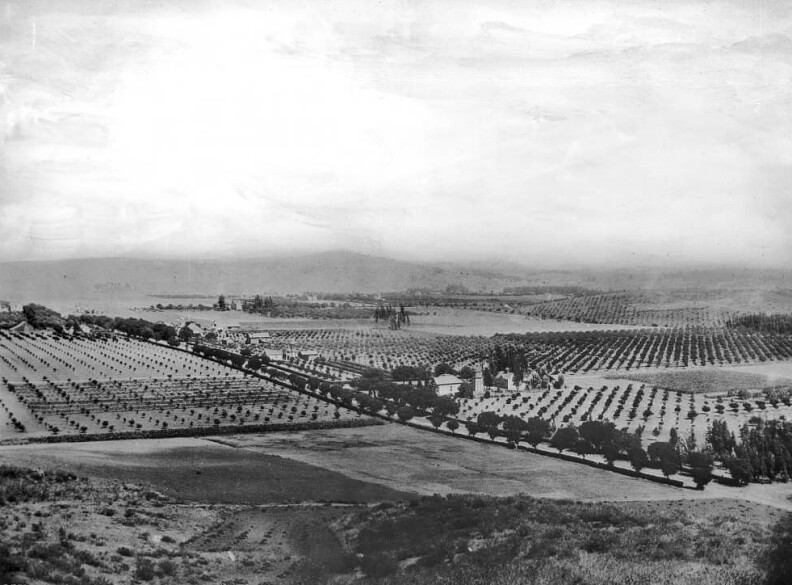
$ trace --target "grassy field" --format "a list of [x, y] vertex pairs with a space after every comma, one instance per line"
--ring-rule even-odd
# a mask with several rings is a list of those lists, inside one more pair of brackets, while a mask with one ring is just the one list
[[55, 468], [64, 468], [89, 477], [145, 484], [174, 498], [198, 502], [253, 505], [310, 501], [357, 503], [409, 499], [415, 496], [381, 485], [351, 478], [341, 473], [283, 457], [230, 448], [206, 441], [191, 439], [163, 439], [142, 441], [108, 441], [99, 443], [65, 444], [54, 446], [32, 445], [5, 448], [0, 454], [0, 460], [23, 465], [44, 465]]
[[666, 389], [688, 393], [695, 393], [736, 392], [742, 390], [758, 390], [771, 387], [792, 385], [792, 379], [750, 372], [717, 368], [709, 368], [664, 372], [642, 373], [632, 373], [606, 375], [606, 378], [625, 378]]

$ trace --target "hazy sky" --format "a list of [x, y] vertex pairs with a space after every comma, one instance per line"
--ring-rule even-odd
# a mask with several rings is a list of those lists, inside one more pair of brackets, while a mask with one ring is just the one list
[[781, 265], [792, 260], [792, 18], [787, 2], [625, 1], [405, 2], [189, 1], [0, 1], [0, 260], [120, 255], [198, 256], [249, 255], [338, 248], [413, 259], [447, 260], [498, 258], [528, 263], [733, 262], [754, 265]]

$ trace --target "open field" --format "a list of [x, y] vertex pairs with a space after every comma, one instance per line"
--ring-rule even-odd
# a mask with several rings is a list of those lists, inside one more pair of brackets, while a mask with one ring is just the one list
[[[617, 325], [578, 323], [569, 320], [535, 317], [509, 313], [499, 313], [443, 307], [409, 307], [411, 323], [407, 331], [454, 335], [493, 335], [499, 333], [516, 333], [577, 330], [586, 331], [632, 329], [632, 325]], [[128, 309], [115, 313], [123, 316], [168, 321], [196, 321], [202, 323], [214, 324], [219, 327], [237, 326], [242, 322], [258, 324], [261, 328], [274, 330], [293, 329], [344, 329], [377, 330], [387, 329], [387, 325], [374, 323], [372, 308], [371, 317], [363, 319], [322, 319], [276, 318], [239, 311], [216, 311], [160, 310], [155, 312]]]
[[[792, 378], [786, 378], [742, 371], [733, 369], [714, 368], [667, 372], [660, 372], [632, 373], [628, 374], [629, 379], [666, 389], [691, 393], [737, 392], [741, 390], [752, 391], [781, 386], [792, 387]], [[613, 377], [622, 377], [615, 373]]]
[[260, 505], [277, 503], [324, 502], [364, 503], [413, 498], [412, 494], [351, 478], [337, 472], [273, 454], [265, 454], [230, 448], [210, 441], [185, 438], [47, 445], [32, 445], [5, 447], [0, 454], [0, 461], [25, 466], [45, 466], [50, 468], [69, 469], [83, 476], [143, 484], [177, 499], [207, 503]]
[[377, 427], [236, 435], [213, 439], [186, 438], [6, 446], [0, 452], [0, 463], [70, 470], [97, 479], [137, 483], [181, 500], [219, 504], [261, 505], [312, 502], [364, 503], [385, 500], [410, 500], [417, 496], [475, 493], [484, 496], [511, 496], [523, 494], [541, 498], [562, 498], [591, 502], [628, 502], [678, 500], [708, 501], [723, 498], [792, 511], [788, 484], [751, 485], [739, 488], [710, 484], [705, 491], [678, 488], [623, 476], [571, 462], [425, 432], [395, 424]]
[[422, 495], [471, 493], [484, 495], [507, 496], [522, 494], [545, 498], [566, 498], [584, 501], [646, 501], [676, 499], [736, 498], [770, 505], [792, 511], [788, 486], [780, 484], [748, 486], [740, 489], [710, 484], [705, 491], [678, 488], [617, 475], [606, 471], [529, 453], [505, 449], [501, 446], [477, 443], [420, 431], [400, 425], [388, 425], [382, 428], [338, 429], [325, 432], [314, 431], [228, 436], [218, 440], [224, 444], [265, 454], [272, 454], [333, 470], [363, 481], [378, 483], [396, 490], [417, 493]]

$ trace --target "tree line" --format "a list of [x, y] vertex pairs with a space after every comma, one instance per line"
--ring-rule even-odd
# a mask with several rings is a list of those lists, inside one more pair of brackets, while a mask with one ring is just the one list
[[658, 468], [667, 477], [678, 473], [684, 464], [688, 466], [695, 483], [701, 489], [711, 481], [714, 462], [712, 452], [696, 450], [695, 440], [680, 441], [676, 433], [672, 433], [671, 439], [667, 442], [656, 442], [649, 445], [648, 449], [644, 450], [641, 439], [644, 430], [641, 426], [634, 432], [618, 428], [611, 421], [585, 421], [579, 427], [572, 424], [556, 429], [552, 423], [540, 417], [525, 419], [512, 415], [501, 415], [492, 411], [486, 411], [479, 414], [475, 421], [468, 421], [465, 426], [469, 434], [486, 433], [493, 439], [504, 436], [511, 445], [524, 441], [536, 448], [539, 443], [546, 441], [561, 453], [566, 450], [572, 451], [583, 457], [592, 454], [602, 454], [608, 465], [613, 466], [617, 460], [627, 460], [636, 472], [648, 467]]
[[707, 432], [706, 441], [715, 458], [722, 461], [736, 483], [744, 485], [750, 482], [775, 481], [788, 481], [792, 476], [792, 422], [779, 420], [766, 420], [756, 417], [739, 428], [739, 442], [724, 421], [714, 421]]
[[792, 314], [784, 313], [779, 313], [767, 314], [763, 312], [761, 313], [741, 314], [730, 318], [726, 322], [726, 326], [733, 329], [740, 329], [765, 333], [788, 334], [792, 334]]

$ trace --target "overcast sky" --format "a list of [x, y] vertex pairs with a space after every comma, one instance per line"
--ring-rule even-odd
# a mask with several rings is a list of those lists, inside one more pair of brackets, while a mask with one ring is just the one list
[[762, 266], [785, 265], [792, 257], [792, 15], [782, 2], [630, 1], [516, 2], [186, 1], [0, 1], [0, 260], [101, 256], [221, 256], [340, 249], [412, 259], [451, 260], [498, 258], [526, 263], [615, 264], [728, 262]]

